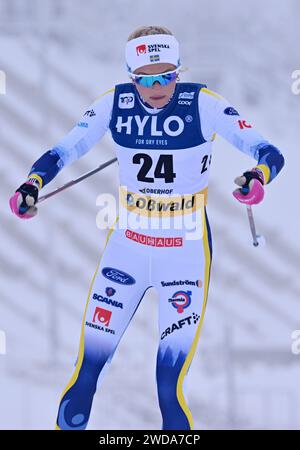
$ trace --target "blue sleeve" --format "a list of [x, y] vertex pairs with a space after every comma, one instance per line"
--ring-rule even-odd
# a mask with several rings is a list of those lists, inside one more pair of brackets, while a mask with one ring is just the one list
[[40, 157], [33, 165], [29, 172], [28, 177], [33, 174], [37, 175], [41, 178], [42, 182], [42, 187], [49, 183], [58, 173], [62, 169], [63, 163], [58, 153], [55, 149], [49, 150]]
[[255, 156], [258, 162], [258, 166], [262, 166], [262, 165], [267, 167], [269, 172], [269, 176], [266, 183], [269, 183], [276, 177], [283, 167], [285, 163], [284, 157], [278, 149], [274, 146], [269, 144], [270, 145], [261, 144], [263, 145], [258, 146], [256, 151]]

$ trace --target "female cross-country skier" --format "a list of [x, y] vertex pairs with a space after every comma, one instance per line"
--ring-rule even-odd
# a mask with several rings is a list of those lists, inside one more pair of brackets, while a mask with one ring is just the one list
[[[211, 161], [212, 143], [218, 133], [234, 146], [254, 159], [257, 165], [236, 178], [237, 189], [232, 193], [238, 201], [250, 205], [259, 203], [263, 199], [265, 186], [277, 176], [284, 164], [284, 158], [278, 149], [261, 136], [243, 116], [225, 99], [202, 84], [191, 82], [179, 82], [181, 67], [178, 41], [168, 29], [158, 26], [146, 26], [136, 30], [129, 36], [125, 53], [130, 82], [116, 85], [97, 99], [87, 110], [74, 128], [59, 142], [36, 161], [29, 172], [27, 179], [10, 199], [10, 207], [17, 216], [24, 219], [32, 218], [37, 212], [36, 202], [41, 188], [45, 186], [65, 167], [85, 154], [110, 130], [115, 146], [120, 172], [120, 201], [119, 212], [138, 219], [123, 227], [115, 225], [109, 232], [107, 242], [90, 287], [83, 319], [78, 357], [74, 372], [61, 397], [56, 424], [57, 429], [86, 429], [99, 375], [111, 359], [124, 333], [148, 288], [155, 287], [159, 295], [159, 324], [160, 336], [157, 355], [156, 378], [159, 404], [162, 416], [162, 430], [181, 430], [193, 428], [193, 419], [184, 394], [184, 382], [197, 346], [206, 308], [210, 275], [212, 252], [211, 234], [206, 211], [208, 180]], [[197, 216], [202, 222], [191, 237], [188, 232], [190, 225]]]

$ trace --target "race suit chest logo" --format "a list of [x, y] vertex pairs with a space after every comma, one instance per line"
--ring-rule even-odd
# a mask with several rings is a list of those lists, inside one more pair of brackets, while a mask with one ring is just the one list
[[185, 92], [179, 93], [179, 97], [177, 98], [182, 99], [186, 99], [193, 100], [194, 98], [195, 92], [191, 91], [193, 92]]
[[130, 285], [135, 284], [136, 281], [133, 277], [126, 273], [117, 269], [109, 267], [104, 267], [102, 270], [102, 275], [106, 278], [116, 283], [123, 285]]
[[194, 96], [195, 92], [181, 92], [183, 93], [179, 93], [178, 100], [178, 104], [180, 105], [189, 106], [191, 105], [194, 98]]
[[[159, 128], [157, 122], [159, 118], [155, 115], [144, 115], [141, 119], [141, 115], [136, 115], [132, 116], [127, 116], [125, 119], [121, 116], [117, 116], [116, 130], [119, 134], [125, 131], [125, 134], [129, 135], [133, 134], [139, 136], [145, 136], [156, 137], [163, 136], [163, 134], [167, 135], [171, 137], [176, 137], [182, 134], [184, 130], [185, 125], [183, 120], [179, 116], [173, 115], [168, 117], [163, 121], [162, 125], [162, 129], [157, 129]], [[131, 108], [131, 107], [129, 102], [127, 106], [122, 105], [122, 108]]]
[[119, 95], [118, 103], [118, 107], [121, 109], [130, 109], [134, 107], [135, 102], [135, 98], [134, 94], [129, 92], [130, 93], [124, 93]]
[[173, 294], [172, 298], [168, 298], [170, 299], [168, 300], [177, 311], [179, 313], [183, 313], [186, 308], [191, 305], [191, 298], [192, 292], [190, 291], [178, 291]]
[[198, 193], [190, 194], [186, 194], [179, 196], [147, 196], [137, 193], [129, 192], [121, 186], [120, 189], [120, 199], [121, 203], [127, 210], [136, 214], [143, 215], [149, 217], [161, 217], [182, 215], [194, 212], [205, 205], [207, 200], [207, 187]]
[[180, 321], [175, 322], [170, 326], [165, 329], [161, 335], [161, 340], [162, 340], [166, 337], [174, 332], [179, 330], [183, 328], [183, 327], [187, 325], [189, 326], [193, 324], [196, 324], [200, 318], [201, 317], [197, 314], [193, 312], [192, 315], [179, 320]]

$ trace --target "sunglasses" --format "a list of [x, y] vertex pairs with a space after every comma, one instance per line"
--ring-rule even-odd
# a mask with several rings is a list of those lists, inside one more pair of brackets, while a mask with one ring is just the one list
[[152, 87], [155, 82], [159, 82], [161, 86], [165, 86], [167, 85], [176, 79], [178, 74], [180, 70], [180, 67], [177, 67], [177, 68], [171, 71], [153, 75], [140, 75], [132, 73], [129, 73], [129, 76], [139, 85], [146, 87]]

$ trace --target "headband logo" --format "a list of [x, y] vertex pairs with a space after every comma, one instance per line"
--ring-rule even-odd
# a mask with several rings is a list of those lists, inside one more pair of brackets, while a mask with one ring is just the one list
[[142, 54], [146, 54], [147, 48], [146, 50], [146, 46], [147, 45], [143, 44], [136, 47], [137, 54], [138, 56]]
[[160, 52], [161, 50], [161, 49], [165, 48], [169, 49], [171, 47], [167, 44], [149, 44], [147, 50], [147, 46], [146, 44], [142, 44], [136, 47], [137, 56], [142, 55], [147, 53], [148, 50], [149, 54], [151, 52]]
[[151, 52], [160, 52], [161, 50], [161, 49], [165, 48], [169, 49], [171, 47], [167, 44], [149, 44], [148, 47], [148, 51]]

